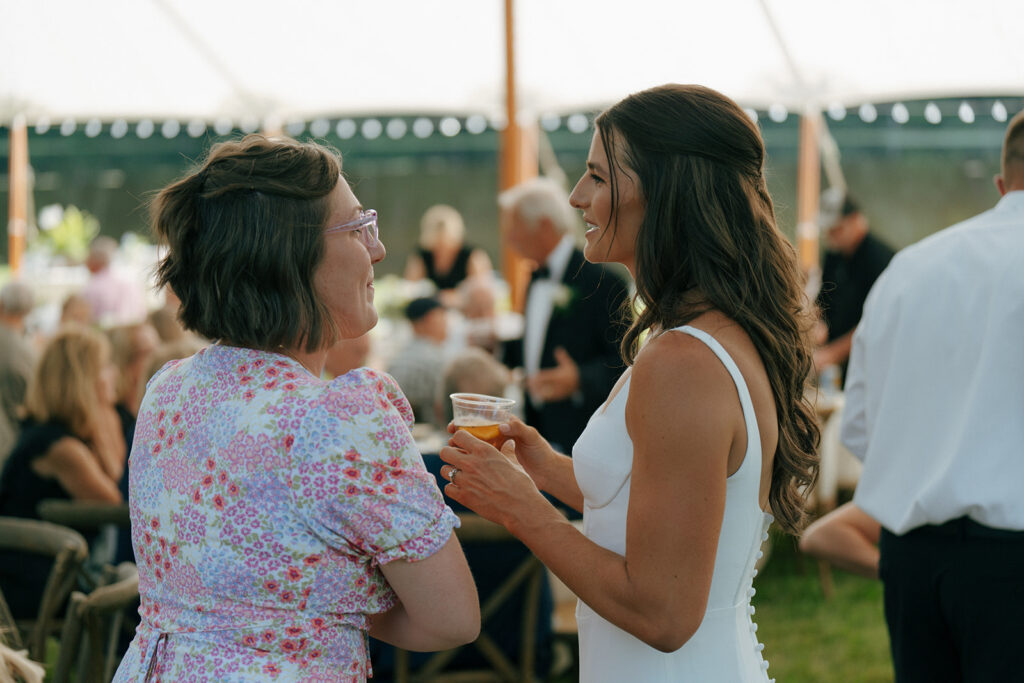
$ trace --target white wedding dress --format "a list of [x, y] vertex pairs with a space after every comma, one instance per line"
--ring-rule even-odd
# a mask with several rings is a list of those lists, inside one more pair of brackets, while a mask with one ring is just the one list
[[[713, 337], [691, 326], [675, 328], [704, 342], [724, 364], [736, 384], [747, 429], [747, 449], [741, 466], [727, 481], [725, 512], [718, 544], [707, 609], [699, 629], [683, 647], [672, 653], [662, 653], [606, 621], [581, 601], [577, 608], [581, 668], [580, 683], [620, 683], [634, 681], [646, 683], [748, 683], [768, 681], [768, 663], [762, 657], [763, 645], [758, 643], [750, 600], [753, 595], [752, 580], [772, 516], [760, 510], [761, 443], [753, 406], [746, 383], [731, 357]], [[593, 415], [573, 449], [573, 469], [584, 498], [583, 530], [586, 536], [601, 546], [624, 556], [633, 449], [625, 424], [625, 407], [629, 389], [629, 378], [609, 403]]]

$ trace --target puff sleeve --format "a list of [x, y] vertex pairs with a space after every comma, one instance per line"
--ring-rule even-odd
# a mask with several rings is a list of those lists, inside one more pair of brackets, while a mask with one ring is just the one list
[[350, 554], [366, 557], [377, 566], [396, 560], [416, 561], [430, 556], [444, 545], [459, 520], [445, 503], [432, 475], [427, 472], [411, 435], [412, 410], [392, 377], [364, 368], [334, 379], [322, 397], [311, 403], [301, 431], [290, 446], [291, 489], [300, 514], [329, 546]]

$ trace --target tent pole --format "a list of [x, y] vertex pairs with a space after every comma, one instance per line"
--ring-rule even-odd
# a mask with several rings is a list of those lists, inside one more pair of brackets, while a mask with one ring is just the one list
[[820, 190], [820, 164], [819, 131], [822, 123], [820, 109], [808, 106], [800, 118], [797, 178], [797, 251], [801, 268], [805, 275], [812, 279], [816, 276], [819, 268], [819, 257], [818, 226], [816, 220]]
[[[532, 127], [522, 128], [518, 119], [518, 107], [516, 93], [514, 27], [514, 0], [505, 0], [506, 78], [506, 112], [507, 124], [501, 134], [499, 184], [501, 190], [508, 189], [528, 179], [536, 176], [538, 167], [536, 130]], [[525, 293], [529, 275], [529, 264], [501, 239], [501, 261], [503, 274], [509, 287], [512, 310], [522, 312], [525, 305]], [[509, 215], [500, 215], [501, 222], [509, 220]]]
[[8, 259], [11, 275], [16, 276], [20, 270], [22, 257], [25, 245], [27, 226], [28, 174], [28, 151], [27, 126], [24, 116], [19, 114], [15, 117], [10, 129], [9, 146], [9, 210], [8, 233]]

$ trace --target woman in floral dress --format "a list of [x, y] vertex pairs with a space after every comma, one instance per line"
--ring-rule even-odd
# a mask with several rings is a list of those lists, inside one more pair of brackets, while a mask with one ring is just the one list
[[181, 323], [216, 343], [187, 359], [169, 363], [149, 383], [140, 410], [130, 462], [130, 501], [133, 543], [140, 574], [141, 623], [115, 681], [364, 681], [371, 675], [366, 648], [367, 634], [407, 649], [439, 650], [474, 640], [479, 628], [479, 609], [473, 581], [452, 530], [459, 522], [443, 501], [409, 434], [413, 413], [392, 378], [361, 368], [328, 382], [320, 379], [327, 351], [338, 340], [359, 337], [375, 325], [372, 266], [386, 255], [377, 235], [376, 212], [364, 211], [341, 174], [340, 157], [318, 145], [253, 136], [215, 146], [199, 169], [161, 191], [152, 206], [155, 231], [168, 248], [157, 275], [181, 298]]

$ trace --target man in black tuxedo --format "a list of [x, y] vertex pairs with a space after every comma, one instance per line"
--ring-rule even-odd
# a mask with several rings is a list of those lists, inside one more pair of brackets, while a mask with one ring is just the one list
[[618, 347], [624, 328], [624, 307], [628, 294], [623, 278], [607, 267], [586, 262], [581, 250], [575, 247], [572, 232], [578, 221], [564, 190], [555, 181], [538, 177], [503, 192], [499, 197], [503, 236], [520, 254], [538, 264], [527, 291], [524, 338], [505, 344], [504, 361], [510, 367], [523, 367], [526, 379], [525, 419], [558, 449], [568, 454], [594, 411], [602, 404], [624, 368]]

